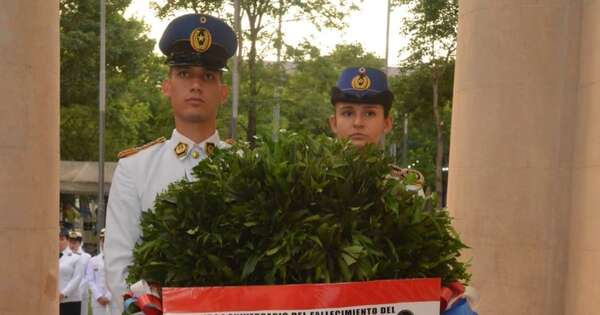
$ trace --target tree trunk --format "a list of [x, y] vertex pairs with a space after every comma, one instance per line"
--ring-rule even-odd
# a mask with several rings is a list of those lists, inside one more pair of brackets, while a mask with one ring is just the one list
[[276, 85], [274, 91], [274, 99], [275, 103], [273, 109], [273, 116], [272, 135], [273, 141], [278, 141], [278, 137], [280, 128], [280, 106], [281, 86], [283, 83], [281, 79], [282, 75], [281, 75], [280, 71], [282, 71], [281, 59], [282, 41], [282, 20], [284, 11], [283, 10], [283, 0], [279, 0], [279, 5], [277, 13], [278, 26], [277, 33], [276, 50], [277, 48], [277, 72]]
[[229, 134], [230, 139], [237, 139], [237, 126], [238, 122], [240, 82], [242, 65], [243, 41], [241, 26], [241, 0], [234, 0], [234, 29], [238, 45], [237, 51], [233, 61], [232, 70], [232, 84], [231, 88], [232, 96], [232, 101], [231, 116]]
[[248, 58], [249, 80], [250, 88], [249, 86], [250, 97], [248, 106], [248, 118], [247, 137], [247, 141], [250, 143], [251, 147], [255, 147], [256, 123], [256, 100], [258, 92], [257, 86], [256, 67], [256, 60], [257, 54], [256, 45], [258, 34], [253, 30], [251, 30], [250, 39], [251, 46]]
[[432, 81], [433, 93], [433, 111], [435, 120], [436, 132], [436, 147], [435, 172], [435, 190], [438, 198], [437, 201], [437, 206], [438, 208], [442, 206], [443, 193], [442, 172], [442, 164], [443, 160], [444, 148], [441, 117], [439, 108], [438, 104], [439, 100], [439, 94], [438, 90], [439, 84], [439, 78], [434, 76]]

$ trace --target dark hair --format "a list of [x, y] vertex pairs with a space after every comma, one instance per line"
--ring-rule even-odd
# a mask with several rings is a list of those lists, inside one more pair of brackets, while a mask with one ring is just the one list
[[59, 237], [62, 238], [68, 238], [68, 229], [65, 228], [61, 228], [59, 232]]

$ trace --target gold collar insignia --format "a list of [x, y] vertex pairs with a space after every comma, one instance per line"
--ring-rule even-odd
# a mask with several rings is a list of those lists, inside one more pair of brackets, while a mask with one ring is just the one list
[[178, 158], [180, 158], [180, 159], [186, 156], [188, 147], [187, 143], [179, 142], [174, 149], [174, 151]]

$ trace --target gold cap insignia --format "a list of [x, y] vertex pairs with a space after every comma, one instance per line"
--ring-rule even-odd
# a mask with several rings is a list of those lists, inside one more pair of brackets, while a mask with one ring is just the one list
[[214, 153], [215, 145], [215, 144], [211, 142], [207, 142], [205, 145], [205, 150], [207, 155], [209, 156], [213, 154]]
[[190, 35], [190, 43], [193, 49], [198, 52], [202, 53], [206, 51], [210, 48], [212, 42], [212, 38], [211, 34], [207, 29], [203, 28], [195, 28]]
[[359, 74], [354, 77], [351, 82], [351, 85], [353, 89], [360, 90], [365, 90], [371, 87], [371, 82], [370, 78], [366, 75], [366, 69], [362, 67], [358, 69]]
[[175, 154], [180, 158], [184, 157], [186, 155], [188, 146], [186, 143], [180, 142], [179, 142], [176, 146], [174, 150]]

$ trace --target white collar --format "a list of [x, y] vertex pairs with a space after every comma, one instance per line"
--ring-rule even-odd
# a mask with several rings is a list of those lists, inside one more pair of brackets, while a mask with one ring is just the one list
[[217, 130], [211, 135], [206, 139], [200, 143], [196, 143], [184, 135], [180, 133], [177, 129], [173, 129], [173, 131], [171, 137], [172, 142], [176, 145], [180, 142], [183, 142], [187, 144], [191, 147], [197, 146], [198, 147], [202, 148], [207, 143], [212, 143], [216, 145], [220, 142], [220, 138]]
[[[203, 152], [204, 156], [209, 156], [209, 151], [208, 147], [212, 146], [214, 149], [215, 145], [220, 147], [220, 139], [217, 130], [210, 136], [202, 142], [197, 144], [174, 129], [171, 137], [169, 149], [181, 160], [185, 160], [194, 152]], [[184, 147], [178, 147], [182, 145]]]

